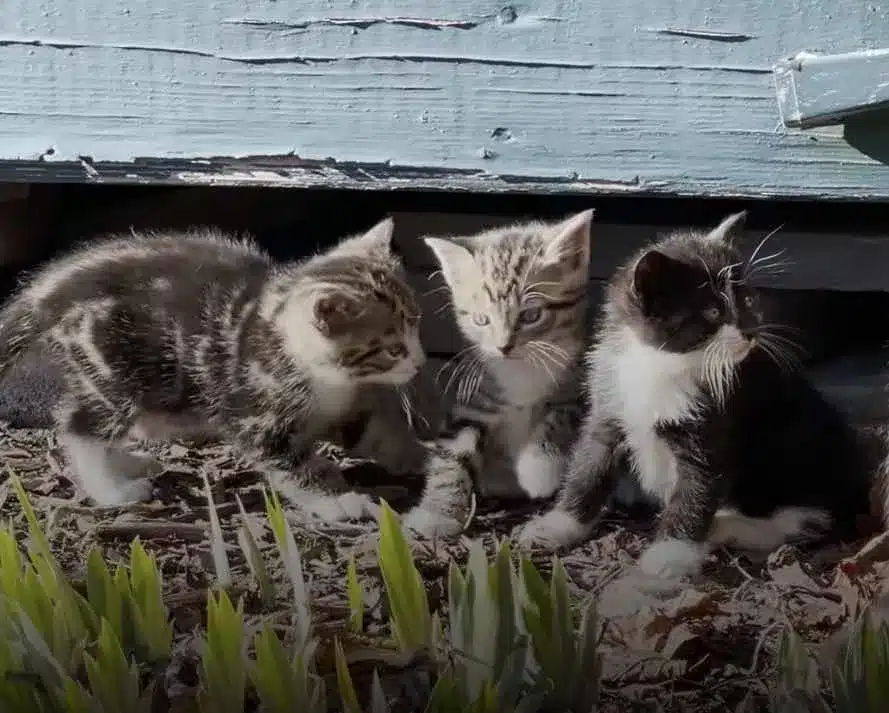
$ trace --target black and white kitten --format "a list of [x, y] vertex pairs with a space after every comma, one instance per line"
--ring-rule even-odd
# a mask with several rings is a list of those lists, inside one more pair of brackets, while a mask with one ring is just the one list
[[693, 574], [700, 568], [710, 546], [724, 545], [767, 552], [788, 541], [805, 541], [829, 534], [842, 538], [855, 538], [856, 517], [869, 511], [869, 461], [852, 425], [798, 370], [787, 367], [786, 339], [764, 321], [757, 295], [749, 283], [752, 272], [767, 268], [769, 257], [745, 260], [731, 242], [746, 213], [729, 216], [710, 233], [693, 231], [673, 234], [636, 254], [611, 280], [597, 336], [587, 358], [587, 414], [572, 455], [565, 484], [553, 509], [527, 524], [518, 536], [524, 545], [538, 543], [553, 547], [574, 545], [587, 537], [621, 470], [629, 467], [646, 493], [664, 506], [655, 539], [638, 562], [644, 573], [669, 577]]
[[[296, 263], [277, 264], [253, 243], [210, 231], [132, 236], [90, 243], [45, 265], [28, 279], [0, 313], [0, 370], [5, 370], [33, 344], [42, 343], [65, 383], [58, 415], [59, 431], [75, 480], [98, 504], [119, 505], [148, 498], [152, 490], [149, 477], [158, 465], [129, 451], [127, 441], [199, 436], [224, 439], [266, 474], [272, 485], [303, 511], [328, 521], [371, 516], [375, 507], [369, 496], [350, 490], [335, 463], [316, 454], [315, 444], [358, 416], [357, 406], [378, 417], [392, 412], [373, 408], [373, 390], [402, 385], [411, 380], [425, 359], [418, 335], [419, 307], [390, 246], [394, 225], [387, 219], [362, 235], [351, 237], [324, 253]], [[376, 424], [391, 439], [410, 433], [401, 423]], [[406, 442], [403, 448], [392, 443], [388, 455], [423, 452]]]

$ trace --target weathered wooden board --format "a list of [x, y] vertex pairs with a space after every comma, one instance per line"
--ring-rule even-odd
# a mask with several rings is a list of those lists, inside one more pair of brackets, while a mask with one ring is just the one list
[[773, 85], [772, 65], [804, 49], [835, 53], [889, 45], [888, 5], [882, 0], [867, 3], [742, 0], [732, 3], [680, 0], [612, 2], [601, 0], [530, 0], [521, 4], [483, 0], [310, 0], [291, 4], [271, 0], [45, 1], [7, 0], [0, 10], [0, 180], [111, 181], [549, 192], [657, 192], [685, 194], [889, 199], [889, 173], [880, 162], [848, 145], [840, 130], [799, 131], [782, 128]]
[[838, 124], [851, 117], [855, 117], [887, 107], [889, 99], [889, 49], [874, 49], [836, 54], [818, 54], [806, 51], [778, 64], [774, 70], [779, 110], [785, 127], [808, 128]]

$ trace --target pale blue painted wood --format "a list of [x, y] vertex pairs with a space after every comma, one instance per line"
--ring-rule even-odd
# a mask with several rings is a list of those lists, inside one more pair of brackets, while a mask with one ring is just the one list
[[884, 108], [889, 102], [889, 49], [877, 49], [839, 54], [823, 55], [805, 52], [778, 64], [774, 69], [778, 105], [784, 125], [793, 128], [809, 128], [842, 123], [849, 118]]
[[[707, 195], [862, 197], [889, 199], [889, 172], [880, 162], [853, 149], [837, 131], [803, 132], [782, 127], [771, 74], [774, 63], [803, 49], [834, 53], [889, 45], [887, 2], [737, 0], [731, 4], [712, 0], [533, 0], [515, 5], [484, 0], [100, 0], [6, 0], [0, 6], [0, 159], [28, 161], [26, 177], [70, 161], [85, 179], [102, 178], [110, 161], [118, 179], [145, 180], [156, 177], [133, 159], [181, 160], [166, 178], [197, 182], [491, 190], [648, 191]], [[252, 157], [238, 165], [208, 159]], [[316, 162], [308, 168], [295, 158], [267, 159], [291, 155]]]

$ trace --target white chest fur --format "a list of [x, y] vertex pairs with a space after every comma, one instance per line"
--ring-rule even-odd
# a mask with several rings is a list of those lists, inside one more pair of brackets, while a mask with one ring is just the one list
[[601, 395], [610, 417], [617, 419], [624, 431], [631, 451], [631, 459], [643, 490], [662, 501], [668, 499], [676, 483], [677, 473], [676, 461], [668, 445], [654, 430], [658, 422], [686, 419], [693, 415], [698, 406], [699, 388], [695, 379], [700, 372], [698, 355], [677, 355], [658, 350], [639, 341], [628, 328], [619, 339], [605, 347], [598, 363], [608, 372], [600, 382], [607, 392]]
[[314, 389], [315, 411], [321, 421], [328, 423], [334, 423], [343, 417], [353, 406], [356, 392], [356, 388], [353, 384], [322, 382], [315, 382]]
[[504, 359], [493, 363], [490, 368], [502, 391], [504, 400], [515, 406], [525, 406], [537, 404], [540, 400], [549, 394], [555, 386], [553, 379], [554, 373], [551, 368], [549, 372], [537, 364], [526, 360], [512, 359]]

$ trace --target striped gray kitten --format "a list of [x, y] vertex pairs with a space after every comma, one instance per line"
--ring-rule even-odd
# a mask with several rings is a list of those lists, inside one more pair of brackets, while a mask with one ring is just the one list
[[[424, 238], [439, 261], [458, 326], [470, 345], [458, 355], [455, 371], [456, 399], [439, 435], [439, 456], [427, 460], [425, 493], [421, 505], [406, 517], [406, 526], [425, 534], [451, 534], [469, 509], [470, 478], [481, 495], [547, 497], [556, 491], [580, 417], [576, 379], [585, 336], [592, 209], [555, 224], [532, 222], [493, 229], [472, 236]], [[454, 466], [454, 458], [462, 458], [463, 468]], [[441, 456], [448, 451], [452, 459]]]
[[[30, 277], [0, 314], [0, 371], [6, 370], [31, 346], [41, 341], [65, 383], [57, 417], [60, 436], [76, 480], [92, 499], [107, 506], [148, 499], [157, 463], [128, 451], [128, 440], [185, 437], [222, 438], [265, 473], [271, 484], [303, 511], [329, 521], [369, 516], [375, 506], [368, 496], [350, 490], [335, 464], [315, 453], [315, 442], [355, 417], [353, 406], [375, 387], [397, 387], [412, 379], [425, 357], [418, 337], [419, 307], [390, 248], [394, 224], [386, 219], [364, 234], [346, 239], [330, 251], [297, 263], [277, 265], [251, 241], [233, 239], [212, 231], [125, 237], [92, 243], [49, 263]], [[398, 424], [385, 425], [394, 437], [409, 432]]]

